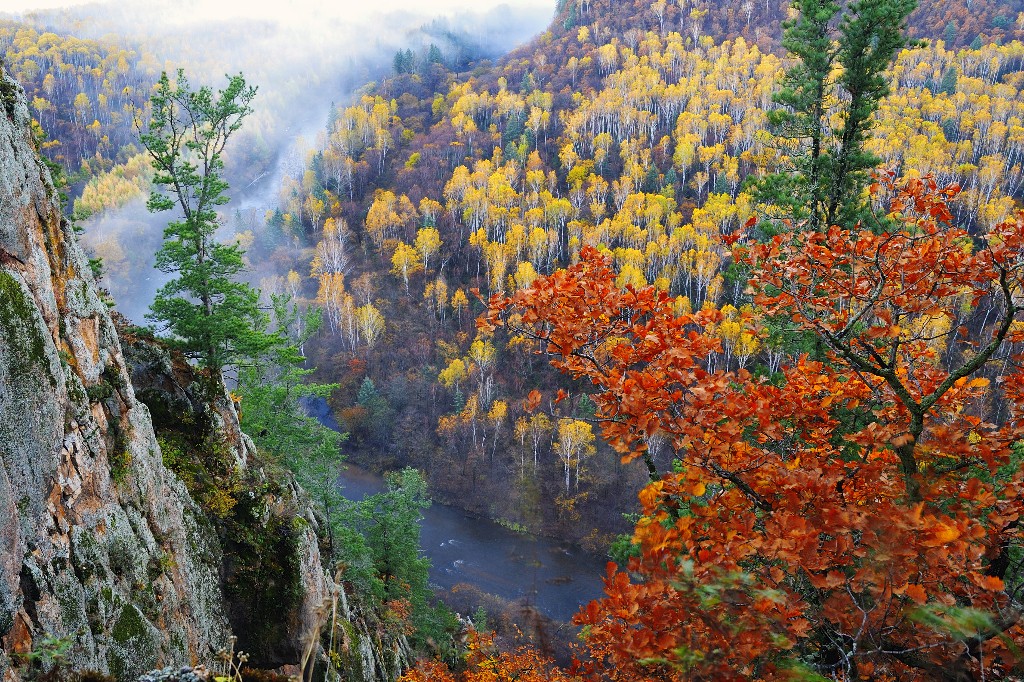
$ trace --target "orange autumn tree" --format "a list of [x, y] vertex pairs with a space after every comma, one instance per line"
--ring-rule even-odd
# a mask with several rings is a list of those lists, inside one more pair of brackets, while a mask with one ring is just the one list
[[400, 677], [400, 682], [576, 682], [581, 678], [557, 668], [552, 662], [542, 657], [531, 647], [523, 647], [511, 652], [499, 652], [494, 644], [492, 635], [470, 631], [467, 642], [466, 669], [454, 674], [445, 664], [438, 661], [423, 661]]
[[[797, 227], [764, 243], [734, 243], [733, 259], [749, 268], [754, 303], [764, 320], [819, 339], [820, 354], [793, 358], [776, 376], [708, 369], [705, 360], [721, 348], [714, 331], [723, 314], [713, 308], [676, 316], [671, 298], [652, 287], [619, 288], [609, 259], [593, 249], [585, 250], [578, 265], [542, 278], [510, 297], [493, 297], [485, 327], [509, 325], [539, 341], [561, 371], [592, 382], [603, 435], [626, 461], [645, 459], [653, 480], [641, 493], [642, 516], [633, 535], [636, 553], [624, 570], [610, 564], [605, 599], [589, 604], [578, 617], [601, 678], [616, 680], [777, 679], [812, 671], [832, 679], [990, 679], [1011, 673], [1024, 638], [1021, 618], [1021, 449], [1024, 376], [1015, 344], [1024, 340], [1019, 318], [1024, 305], [1024, 211], [979, 237], [955, 227], [946, 204], [959, 190], [938, 188], [928, 179], [896, 183], [889, 178], [873, 191], [890, 212], [871, 225], [813, 231]], [[655, 433], [669, 441], [677, 464], [671, 472], [658, 471], [645, 445]]]

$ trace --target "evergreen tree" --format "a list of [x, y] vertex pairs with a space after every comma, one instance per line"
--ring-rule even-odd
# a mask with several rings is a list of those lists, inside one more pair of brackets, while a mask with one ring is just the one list
[[370, 496], [357, 504], [359, 524], [372, 557], [376, 575], [383, 589], [383, 598], [389, 602], [406, 602], [410, 609], [410, 620], [413, 627], [412, 644], [419, 649], [429, 644], [443, 654], [451, 655], [450, 646], [445, 640], [456, 625], [452, 612], [441, 603], [435, 603], [428, 584], [430, 560], [423, 556], [420, 542], [422, 511], [431, 505], [424, 476], [417, 469], [407, 468], [387, 475], [387, 487], [384, 492]]
[[285, 221], [283, 212], [279, 208], [275, 208], [266, 222], [266, 229], [262, 232], [268, 246], [272, 247], [278, 244], [284, 236]]
[[390, 406], [386, 397], [379, 392], [371, 379], [367, 376], [362, 383], [357, 395], [357, 405], [366, 411], [365, 429], [361, 435], [366, 437], [373, 446], [382, 447], [386, 444], [392, 428], [393, 411]]
[[654, 194], [658, 192], [660, 185], [660, 181], [657, 167], [651, 164], [648, 168], [641, 186], [642, 192]]
[[958, 80], [958, 75], [956, 69], [950, 65], [945, 71], [940, 84], [940, 91], [948, 95], [952, 95], [955, 93]]
[[828, 177], [828, 200], [824, 226], [839, 222], [850, 225], [859, 217], [863, 201], [859, 197], [869, 178], [869, 173], [881, 160], [864, 149], [872, 123], [871, 119], [881, 100], [890, 92], [890, 81], [887, 72], [898, 51], [909, 43], [904, 35], [907, 17], [917, 6], [916, 0], [859, 0], [850, 6], [841, 23], [838, 60], [843, 69], [837, 83], [849, 98], [842, 115], [843, 123], [838, 133], [839, 144]]
[[139, 138], [150, 157], [155, 171], [154, 184], [165, 187], [167, 194], [153, 191], [146, 205], [152, 213], [177, 209], [181, 216], [165, 227], [163, 244], [155, 257], [157, 269], [176, 276], [159, 290], [147, 318], [164, 326], [173, 336], [173, 342], [188, 356], [196, 359], [219, 380], [223, 367], [256, 357], [279, 340], [265, 331], [267, 316], [258, 308], [258, 294], [252, 287], [238, 280], [244, 269], [241, 250], [237, 245], [218, 243], [214, 237], [220, 222], [215, 208], [228, 202], [228, 183], [222, 178], [224, 147], [249, 113], [256, 88], [247, 85], [241, 74], [229, 78], [228, 86], [215, 94], [208, 86], [193, 90], [181, 69], [174, 84], [164, 72], [151, 97], [152, 117], [147, 131]]
[[271, 296], [271, 305], [275, 326], [282, 343], [277, 344], [258, 362], [240, 371], [238, 390], [242, 398], [242, 426], [253, 439], [261, 452], [286, 465], [296, 476], [326, 521], [327, 556], [332, 559], [340, 558], [339, 534], [343, 532], [345, 504], [337, 485], [343, 463], [340, 445], [348, 436], [334, 431], [306, 413], [306, 401], [327, 398], [338, 385], [313, 383], [308, 380], [315, 370], [302, 368], [305, 359], [300, 352], [301, 345], [318, 331], [322, 322], [321, 311], [315, 307], [301, 312], [288, 295]]
[[405, 73], [413, 73], [415, 69], [415, 57], [410, 48], [403, 51], [399, 49], [395, 54], [393, 60], [393, 69], [397, 76]]
[[420, 556], [420, 522], [422, 518], [422, 510], [430, 506], [425, 479], [416, 469], [406, 468], [400, 472], [390, 473], [387, 478], [387, 491], [370, 497], [364, 501], [363, 512], [367, 539], [374, 556], [377, 572], [383, 581], [389, 599], [407, 597], [412, 593], [417, 593], [419, 598], [426, 599], [429, 559]]
[[[785, 74], [781, 88], [774, 100], [785, 107], [770, 113], [770, 120], [791, 159], [791, 167], [765, 178], [756, 186], [757, 201], [769, 207], [770, 217], [807, 221], [810, 229], [822, 229], [833, 224], [853, 224], [863, 213], [862, 193], [870, 172], [880, 161], [863, 147], [872, 124], [871, 117], [890, 88], [886, 72], [898, 50], [907, 44], [904, 32], [907, 17], [916, 6], [916, 0], [860, 0], [850, 3], [841, 14], [839, 5], [831, 0], [794, 0], [797, 17], [787, 23], [782, 44], [797, 61]], [[841, 124], [833, 128], [829, 121], [837, 107]]]
[[808, 217], [804, 212], [823, 203], [823, 187], [818, 180], [825, 175], [826, 158], [824, 158], [826, 97], [829, 77], [835, 56], [830, 26], [839, 8], [832, 0], [795, 0], [793, 6], [798, 12], [797, 18], [787, 23], [782, 44], [798, 62], [785, 73], [780, 91], [774, 96], [774, 101], [789, 108], [769, 112], [769, 118], [779, 136], [784, 138], [805, 140], [808, 148], [804, 155], [796, 158], [795, 173], [770, 175], [765, 184], [776, 190], [773, 203], [786, 205], [786, 213], [796, 218]]
[[956, 40], [957, 34], [957, 24], [953, 21], [949, 21], [945, 27], [943, 34], [943, 38], [947, 49], [952, 49]]

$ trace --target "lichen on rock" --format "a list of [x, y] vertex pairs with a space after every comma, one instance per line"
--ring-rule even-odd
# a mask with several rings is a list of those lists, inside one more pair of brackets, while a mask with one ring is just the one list
[[[6, 667], [5, 680], [16, 674], [10, 666], [12, 654], [29, 652], [35, 640], [48, 633], [71, 641], [70, 664], [131, 677], [159, 663], [185, 664], [211, 659], [228, 635], [218, 566], [207, 559], [220, 553], [216, 538], [195, 530], [202, 513], [178, 479], [164, 468], [146, 407], [136, 400], [113, 323], [97, 293], [85, 258], [57, 204], [47, 171], [36, 156], [28, 126], [29, 117], [21, 88], [0, 69], [0, 92], [6, 115], [0, 115], [0, 339], [0, 492], [0, 667]], [[125, 465], [122, 477], [115, 476], [118, 461]]]
[[[127, 681], [154, 667], [211, 663], [235, 626], [256, 647], [265, 664], [297, 663], [306, 639], [319, 631], [321, 607], [331, 588], [321, 563], [315, 518], [292, 479], [263, 466], [222, 386], [192, 393], [175, 373], [189, 373], [189, 366], [155, 345], [133, 347], [129, 360], [107, 306], [100, 298], [88, 264], [56, 200], [49, 174], [35, 152], [23, 91], [0, 67], [0, 584], [0, 680], [18, 682], [17, 656], [28, 653], [41, 637], [53, 635], [71, 642], [69, 661], [74, 668], [97, 670]], [[365, 623], [353, 624], [352, 679], [391, 681], [404, 663], [406, 648], [388, 649]]]

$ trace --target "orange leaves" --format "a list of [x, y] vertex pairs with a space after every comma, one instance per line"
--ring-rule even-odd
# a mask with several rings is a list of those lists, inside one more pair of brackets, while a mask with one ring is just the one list
[[555, 666], [552, 661], [542, 657], [533, 649], [522, 647], [515, 651], [499, 652], [494, 645], [493, 636], [470, 631], [467, 646], [466, 669], [455, 676], [446, 665], [438, 661], [422, 661], [398, 679], [402, 682], [578, 682], [580, 677], [571, 672], [567, 672]]
[[847, 576], [842, 572], [838, 570], [832, 570], [822, 574], [818, 574], [812, 573], [808, 574], [808, 580], [812, 586], [818, 589], [834, 589], [847, 583]]
[[[752, 669], [769, 678], [781, 651], [794, 646], [815, 647], [839, 633], [877, 674], [905, 671], [890, 647], [916, 651], [940, 668], [956, 658], [947, 635], [907, 616], [924, 604], [990, 607], [1004, 586], [998, 568], [1024, 510], [1022, 472], [1009, 466], [1012, 447], [1023, 435], [1013, 421], [1002, 427], [989, 423], [993, 388], [979, 370], [1009, 330], [1000, 276], [1014, 301], [1024, 293], [1016, 260], [1024, 249], [1024, 214], [975, 251], [970, 235], [950, 225], [946, 201], [958, 192], [926, 178], [899, 186], [883, 178], [877, 190], [890, 192], [897, 222], [864, 229], [785, 233], [766, 243], [735, 244], [733, 257], [749, 266], [757, 302], [765, 312], [818, 337], [829, 356], [819, 359], [800, 357], [781, 367], [771, 384], [745, 372], [711, 368], [707, 358], [720, 349], [724, 312], [710, 309], [679, 315], [673, 301], [653, 287], [620, 289], [607, 257], [585, 248], [577, 266], [535, 280], [530, 290], [492, 303], [491, 320], [504, 325], [518, 313], [526, 333], [546, 344], [557, 368], [596, 387], [597, 416], [604, 436], [626, 462], [643, 456], [654, 437], [667, 440], [679, 464], [640, 492], [642, 513], [632, 537], [639, 554], [606, 581], [606, 598], [587, 607], [576, 621], [589, 626], [588, 646], [613, 680], [649, 679], [652, 671], [636, 664], [645, 658], [666, 661], [657, 674], [732, 680]], [[1024, 379], [1016, 374], [997, 384], [1015, 420], [1024, 410]], [[981, 319], [970, 307], [983, 305], [992, 321], [979, 341]]]
[[663, 487], [663, 481], [656, 481], [649, 484], [640, 491], [639, 495], [639, 499], [643, 510], [648, 513], [655, 507], [661, 495]]
[[[734, 257], [752, 267], [756, 302], [769, 314], [787, 317], [804, 329], [821, 337], [837, 361], [858, 368], [858, 379], [887, 394], [898, 410], [920, 410], [918, 406], [967, 400], [969, 396], [952, 393], [982, 391], [988, 386], [984, 377], [952, 377], [937, 361], [942, 353], [965, 359], [980, 353], [983, 362], [998, 346], [979, 344], [966, 327], [953, 324], [971, 306], [987, 308], [1009, 320], [1004, 300], [1024, 294], [1024, 280], [1010, 263], [1013, 257], [1004, 245], [1015, 244], [1014, 255], [1024, 249], [1024, 216], [1002, 223], [992, 231], [989, 248], [971, 250], [972, 237], [954, 225], [946, 202], [960, 191], [957, 187], [939, 188], [931, 177], [898, 182], [886, 176], [872, 189], [887, 196], [899, 223], [878, 225], [873, 230], [832, 227], [821, 233], [797, 232], [776, 236], [771, 244], [755, 244], [734, 250]], [[894, 439], [891, 446], [898, 449], [913, 443], [912, 435], [905, 432]], [[998, 319], [991, 329], [1002, 336], [1009, 332]]]
[[1005, 583], [1000, 577], [989, 575], [985, 575], [983, 576], [978, 576], [976, 581], [979, 586], [988, 591], [993, 592], [1002, 592], [1005, 588]]
[[927, 602], [927, 593], [924, 587], [918, 584], [907, 584], [903, 591], [905, 595], [911, 599], [916, 603], [922, 605]]
[[[628, 460], [639, 456], [646, 448], [645, 441], [659, 433], [674, 434], [686, 428], [676, 409], [680, 404], [707, 405], [717, 402], [717, 389], [706, 381], [699, 362], [722, 347], [720, 339], [702, 331], [722, 319], [719, 310], [705, 310], [677, 317], [672, 298], [652, 287], [624, 291], [618, 286], [610, 260], [591, 247], [585, 247], [578, 265], [535, 280], [531, 289], [505, 298], [493, 299], [486, 324], [494, 326], [506, 325], [514, 309], [522, 321], [520, 333], [540, 340], [556, 357], [552, 363], [566, 372], [591, 381], [600, 391], [596, 397], [599, 419], [614, 418], [603, 422], [604, 435]], [[721, 405], [714, 406], [715, 414], [721, 416]], [[565, 397], [561, 392], [555, 402]]]
[[417, 664], [415, 668], [410, 669], [399, 678], [400, 682], [456, 682], [456, 679], [446, 665], [439, 661], [422, 661]]
[[956, 524], [933, 519], [933, 524], [922, 531], [920, 544], [926, 547], [940, 547], [948, 544], [958, 539], [962, 533], [961, 529]]
[[527, 413], [531, 413], [537, 410], [540, 405], [542, 397], [541, 393], [536, 389], [530, 391], [527, 398], [524, 402], [524, 409]]
[[939, 189], [932, 176], [928, 175], [922, 178], [909, 178], [902, 187], [898, 187], [894, 177], [888, 176], [882, 179], [881, 183], [888, 192], [896, 194], [890, 201], [890, 210], [894, 213], [900, 213], [909, 210], [920, 215], [925, 215], [931, 218], [947, 224], [952, 222], [952, 216], [948, 209], [947, 201], [959, 194], [959, 186], [953, 185]]

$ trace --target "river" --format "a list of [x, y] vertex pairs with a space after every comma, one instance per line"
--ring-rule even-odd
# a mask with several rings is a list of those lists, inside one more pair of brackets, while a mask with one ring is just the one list
[[[603, 595], [602, 582], [606, 561], [577, 547], [545, 538], [513, 531], [487, 519], [471, 515], [457, 508], [434, 502], [423, 513], [421, 548], [431, 562], [430, 581], [445, 591], [461, 583], [469, 584], [487, 593], [534, 607], [540, 614], [557, 621], [568, 621], [581, 605]], [[361, 499], [384, 489], [383, 478], [353, 465], [349, 465], [340, 480], [343, 493], [350, 499]]]
[[[555, 621], [566, 622], [586, 603], [602, 596], [606, 559], [586, 552], [579, 547], [526, 533], [516, 532], [485, 518], [469, 514], [458, 508], [434, 502], [423, 513], [421, 536], [422, 551], [431, 560], [430, 581], [444, 591], [463, 583], [506, 600], [533, 607], [542, 615]], [[385, 484], [380, 476], [350, 464], [339, 479], [344, 496], [357, 500], [384, 490]], [[335, 429], [339, 428], [324, 400], [307, 402], [307, 410], [324, 424]]]

